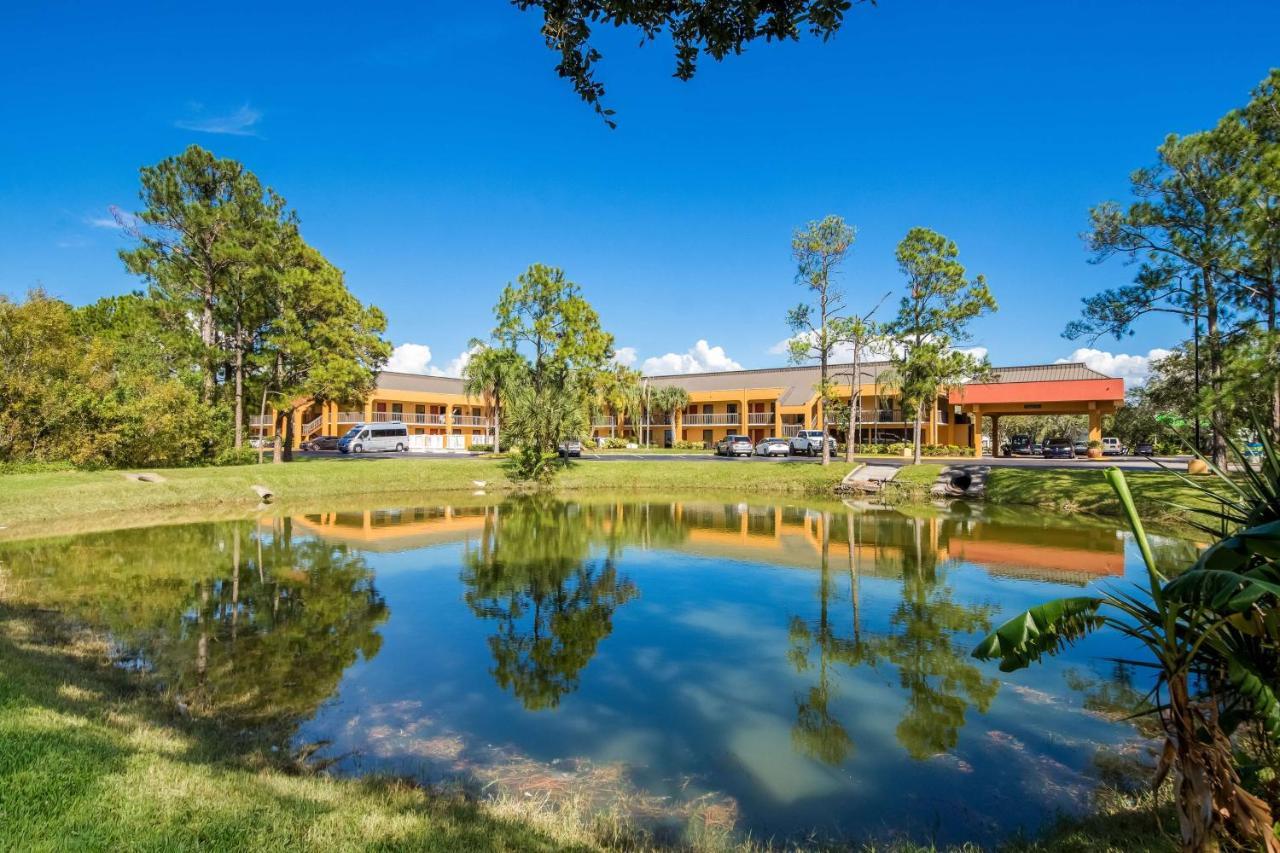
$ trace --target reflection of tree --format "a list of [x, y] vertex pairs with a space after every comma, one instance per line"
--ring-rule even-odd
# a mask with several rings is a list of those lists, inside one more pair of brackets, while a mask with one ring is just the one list
[[[797, 749], [813, 758], [831, 764], [841, 764], [852, 753], [854, 744], [845, 727], [831, 712], [830, 705], [834, 692], [832, 668], [837, 664], [852, 666], [869, 661], [870, 650], [860, 642], [857, 550], [851, 547], [849, 568], [853, 611], [853, 633], [851, 638], [839, 637], [828, 616], [832, 587], [830, 552], [832, 515], [828, 512], [822, 515], [818, 619], [810, 624], [798, 617], [792, 617], [790, 629], [791, 646], [789, 657], [797, 672], [803, 673], [810, 669], [809, 652], [817, 648], [817, 682], [796, 698], [796, 722], [792, 729], [792, 740]], [[853, 517], [848, 515], [850, 541], [854, 540]]]
[[285, 521], [272, 534], [262, 534], [249, 521], [120, 531], [10, 548], [4, 555], [31, 598], [108, 631], [117, 644], [145, 664], [195, 713], [213, 713], [246, 721], [292, 722], [308, 715], [332, 693], [346, 668], [360, 656], [373, 657], [381, 645], [376, 628], [389, 614], [363, 558], [342, 546], [315, 540], [293, 541]]
[[[954, 747], [969, 704], [985, 712], [995, 695], [999, 682], [983, 677], [978, 667], [970, 663], [966, 648], [954, 646], [952, 637], [989, 630], [992, 607], [960, 605], [951, 600], [952, 590], [942, 583], [937, 546], [924, 538], [929, 520], [893, 514], [847, 512], [843, 532], [849, 547], [850, 596], [853, 607], [852, 635], [843, 639], [832, 626], [828, 613], [832, 585], [829, 555], [832, 527], [830, 514], [824, 514], [819, 586], [819, 617], [813, 624], [793, 617], [791, 660], [800, 673], [809, 669], [808, 650], [817, 648], [817, 682], [797, 699], [797, 718], [792, 739], [802, 752], [831, 764], [845, 760], [853, 748], [847, 732], [829, 708], [834, 693], [831, 667], [889, 663], [897, 669], [900, 684], [907, 694], [907, 708], [896, 730], [899, 741], [913, 758], [925, 758]], [[877, 574], [886, 575], [890, 566], [902, 577], [902, 599], [890, 615], [888, 631], [867, 634], [860, 628], [860, 580], [864, 550], [869, 551]]]
[[[467, 554], [462, 578], [468, 589], [464, 597], [475, 614], [499, 623], [489, 643], [494, 660], [493, 675], [502, 688], [512, 691], [528, 709], [556, 708], [563, 696], [576, 690], [580, 673], [594, 655], [599, 642], [611, 633], [613, 612], [638, 594], [634, 583], [618, 574], [614, 561], [618, 549], [638, 531], [648, 531], [647, 516], [640, 507], [593, 506], [587, 509], [546, 497], [524, 497], [506, 501], [487, 519], [478, 547]], [[596, 542], [605, 545], [608, 556], [592, 559], [590, 551]]]

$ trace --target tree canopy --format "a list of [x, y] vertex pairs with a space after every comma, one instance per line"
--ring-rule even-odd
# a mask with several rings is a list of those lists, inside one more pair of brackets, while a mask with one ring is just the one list
[[[604, 106], [605, 87], [595, 77], [595, 65], [603, 56], [592, 43], [593, 29], [601, 25], [638, 30], [642, 41], [651, 42], [666, 34], [675, 46], [675, 77], [685, 81], [694, 77], [700, 55], [705, 54], [718, 61], [730, 55], [741, 54], [753, 41], [794, 41], [807, 34], [825, 42], [839, 30], [853, 2], [849, 0], [723, 0], [712, 3], [693, 3], [686, 0], [511, 0], [519, 10], [539, 9], [543, 16], [542, 34], [548, 48], [560, 55], [555, 71], [570, 82], [576, 93], [614, 128], [613, 111]], [[875, 0], [858, 0], [874, 5]]]

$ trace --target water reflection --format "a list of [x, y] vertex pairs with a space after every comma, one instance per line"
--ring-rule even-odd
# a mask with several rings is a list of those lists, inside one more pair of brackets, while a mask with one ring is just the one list
[[[1119, 655], [1102, 634], [1012, 685], [967, 655], [972, 643], [1008, 610], [1124, 574], [1136, 566], [1126, 538], [1110, 526], [1028, 513], [882, 509], [838, 504], [523, 498], [417, 507], [341, 510], [251, 521], [132, 530], [0, 547], [0, 580], [20, 597], [108, 630], [125, 656], [150, 669], [192, 713], [278, 726], [304, 740], [333, 739], [347, 769], [454, 775], [511, 792], [545, 795], [544, 787], [604, 795], [606, 774], [635, 803], [688, 815], [710, 808], [762, 833], [803, 831], [842, 815], [845, 827], [912, 831], [925, 811], [956, 810], [955, 833], [1035, 822], [1086, 789], [1087, 755], [1098, 742], [1121, 737], [1107, 707], [1143, 690], [1142, 673], [1096, 668], [1096, 658]], [[1190, 557], [1188, 544], [1165, 539], [1159, 553], [1170, 565]]]
[[[530, 711], [557, 707], [563, 696], [578, 688], [580, 672], [594, 656], [598, 643], [611, 632], [614, 611], [638, 595], [637, 585], [619, 573], [615, 560], [620, 547], [632, 541], [651, 541], [648, 512], [622, 512], [613, 507], [588, 510], [548, 497], [523, 497], [504, 503], [487, 516], [479, 540], [465, 555], [461, 578], [466, 587], [465, 600], [475, 616], [497, 623], [488, 643], [495, 663], [490, 673], [501, 687], [514, 693]], [[606, 550], [602, 556], [592, 557], [594, 543], [603, 543]]]
[[194, 714], [215, 714], [246, 722], [293, 721], [311, 714], [335, 689], [345, 671], [358, 659], [376, 656], [382, 642], [377, 627], [388, 618], [388, 608], [374, 586], [374, 574], [363, 556], [342, 545], [311, 538], [295, 539], [285, 518], [265, 529], [241, 522], [130, 530], [6, 547], [0, 561], [17, 585], [18, 593], [109, 632], [124, 662], [153, 671], [181, 706]]

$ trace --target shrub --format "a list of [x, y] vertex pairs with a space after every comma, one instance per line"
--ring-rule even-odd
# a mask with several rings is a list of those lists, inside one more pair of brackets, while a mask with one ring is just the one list
[[493, 445], [486, 443], [472, 443], [469, 448], [473, 452], [493, 452]]
[[677, 450], [701, 450], [705, 449], [705, 445], [703, 442], [695, 441], [690, 441], [678, 440], [672, 442], [672, 449]]
[[0, 461], [0, 475], [32, 473], [40, 473], [75, 470], [75, 466], [68, 461]]
[[606, 438], [603, 445], [605, 449], [625, 449], [631, 441], [627, 438], [614, 436]]
[[259, 458], [258, 449], [251, 447], [245, 446], [238, 449], [233, 447], [226, 448], [218, 452], [212, 461], [215, 466], [232, 466], [256, 464]]

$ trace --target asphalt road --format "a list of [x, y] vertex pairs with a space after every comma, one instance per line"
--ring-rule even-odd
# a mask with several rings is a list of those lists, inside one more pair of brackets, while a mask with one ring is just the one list
[[[1025, 457], [942, 460], [926, 457], [925, 462], [936, 461], [959, 466], [978, 465], [997, 467], [1060, 469], [1103, 469], [1112, 466], [1127, 470], [1154, 470], [1159, 468], [1161, 463], [1177, 470], [1183, 470], [1189, 457], [1162, 457], [1155, 460], [1130, 456], [1117, 456], [1094, 460], [1082, 459], [1068, 460]], [[795, 456], [783, 457], [720, 457], [708, 454], [656, 454], [613, 452], [601, 454], [585, 452], [579, 461], [598, 462], [666, 460], [671, 461], [712, 461], [723, 464], [820, 464], [820, 458]], [[367, 453], [355, 455], [329, 451], [312, 452], [296, 451], [295, 456], [313, 458], [332, 458], [346, 460], [397, 458], [426, 461], [451, 458], [480, 458], [480, 454], [446, 453]], [[897, 467], [911, 463], [910, 459], [882, 456], [858, 457], [858, 461]]]

